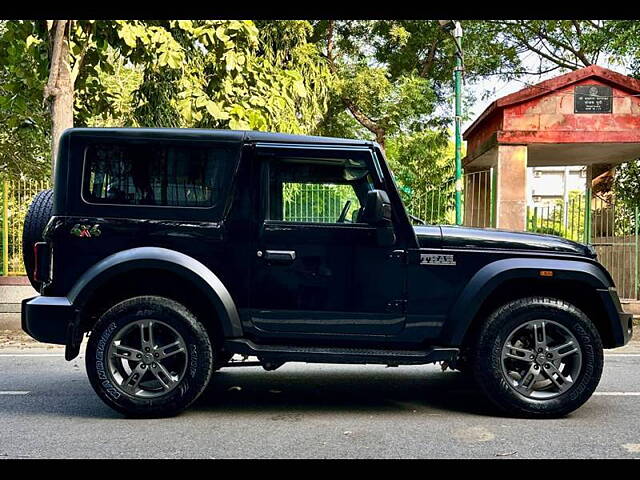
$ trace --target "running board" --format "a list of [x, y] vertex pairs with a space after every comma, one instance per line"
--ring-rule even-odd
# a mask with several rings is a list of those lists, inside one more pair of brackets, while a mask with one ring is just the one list
[[452, 361], [459, 355], [459, 348], [439, 347], [432, 347], [426, 350], [399, 350], [377, 349], [310, 347], [283, 345], [260, 345], [246, 339], [231, 339], [225, 341], [224, 350], [246, 356], [256, 356], [263, 362], [277, 363], [292, 362], [323, 363], [381, 364], [390, 365], [416, 365], [432, 363], [440, 361]]

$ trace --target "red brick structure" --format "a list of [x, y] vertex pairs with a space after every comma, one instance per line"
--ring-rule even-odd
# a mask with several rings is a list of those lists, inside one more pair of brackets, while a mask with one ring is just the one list
[[[587, 186], [596, 175], [614, 165], [640, 157], [640, 81], [598, 66], [590, 66], [542, 82], [496, 100], [484, 111], [464, 133], [463, 137], [467, 142], [467, 155], [462, 161], [466, 173], [493, 168], [495, 227], [524, 231], [526, 224], [526, 166], [571, 165], [588, 165]], [[483, 205], [468, 208], [491, 208]]]

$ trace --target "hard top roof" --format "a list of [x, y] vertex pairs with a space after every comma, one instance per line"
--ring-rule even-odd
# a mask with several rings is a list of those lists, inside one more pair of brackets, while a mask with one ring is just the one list
[[65, 131], [65, 135], [97, 136], [107, 137], [120, 136], [127, 137], [156, 138], [169, 137], [174, 138], [178, 137], [202, 140], [211, 139], [245, 142], [264, 142], [294, 144], [317, 144], [355, 146], [373, 146], [376, 142], [369, 141], [329, 137], [298, 135], [268, 132], [233, 130], [183, 128], [73, 128]]

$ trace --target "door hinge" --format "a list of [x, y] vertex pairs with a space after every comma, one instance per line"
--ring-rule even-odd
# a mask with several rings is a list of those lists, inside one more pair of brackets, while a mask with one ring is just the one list
[[392, 300], [387, 303], [387, 312], [392, 313], [405, 313], [406, 311], [407, 300]]

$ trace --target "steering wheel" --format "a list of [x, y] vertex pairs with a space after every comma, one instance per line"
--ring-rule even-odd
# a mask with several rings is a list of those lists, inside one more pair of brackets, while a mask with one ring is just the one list
[[351, 200], [347, 200], [337, 220], [337, 223], [344, 223], [348, 212], [352, 203]]

